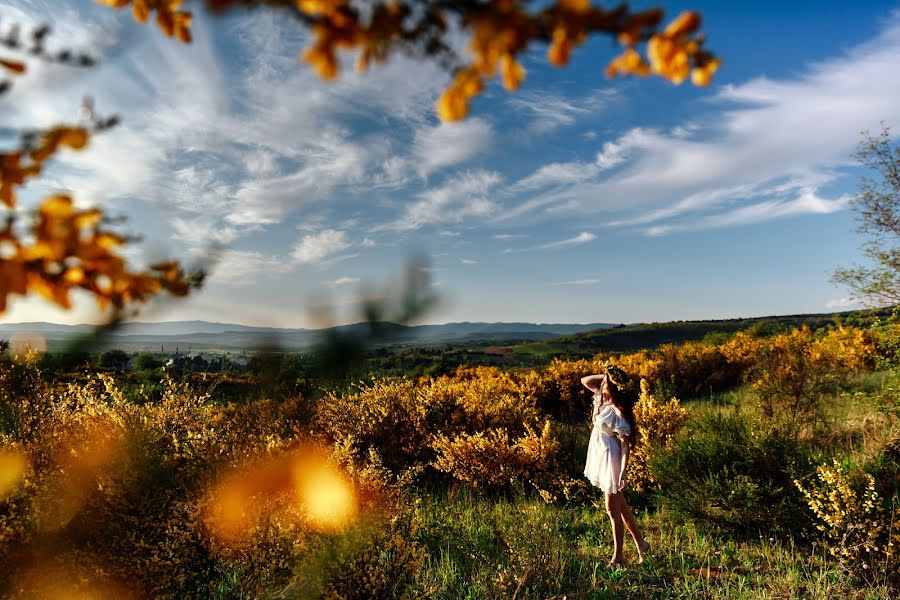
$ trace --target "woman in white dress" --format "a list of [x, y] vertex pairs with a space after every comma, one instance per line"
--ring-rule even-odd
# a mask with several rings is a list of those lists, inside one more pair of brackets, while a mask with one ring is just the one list
[[593, 392], [592, 429], [584, 474], [592, 484], [605, 492], [606, 509], [611, 521], [614, 543], [613, 555], [608, 564], [615, 568], [623, 563], [623, 549], [624, 525], [629, 531], [638, 550], [639, 562], [643, 562], [650, 548], [638, 529], [633, 513], [624, 496], [630, 439], [636, 430], [633, 412], [622, 400], [622, 395], [612, 378], [605, 374], [587, 376], [581, 379], [582, 384]]

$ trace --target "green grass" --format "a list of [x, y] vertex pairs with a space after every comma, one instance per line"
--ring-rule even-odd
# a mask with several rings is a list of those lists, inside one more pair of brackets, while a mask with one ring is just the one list
[[[626, 533], [626, 568], [610, 570], [605, 566], [612, 553], [612, 537], [601, 494], [592, 503], [567, 506], [546, 504], [532, 495], [520, 494], [509, 497], [491, 497], [463, 488], [453, 488], [442, 493], [422, 495], [418, 510], [422, 526], [420, 537], [430, 554], [415, 586], [418, 596], [443, 599], [542, 598], [712, 598], [747, 599], [806, 598], [835, 600], [891, 598], [892, 589], [862, 586], [834, 563], [820, 546], [756, 534], [751, 538], [714, 534], [699, 524], [684, 522], [660, 508], [652, 496], [634, 497], [632, 504], [651, 507], [638, 513], [639, 525], [653, 548], [652, 558], [638, 565], [635, 547]], [[896, 383], [896, 375], [871, 372], [851, 381], [849, 390], [823, 399], [824, 420], [809, 441], [826, 454], [865, 454], [883, 446], [885, 436], [895, 435], [890, 430], [874, 435], [872, 426], [885, 423], [872, 399]], [[759, 412], [751, 389], [746, 387], [685, 402], [689, 410], [688, 430], [703, 417], [724, 412], [753, 418]]]
[[420, 535], [430, 554], [416, 587], [421, 596], [444, 599], [533, 598], [760, 598], [889, 598], [889, 590], [881, 588], [859, 589], [826, 560], [821, 551], [765, 538], [740, 542], [708, 535], [695, 526], [678, 523], [663, 513], [637, 515], [642, 529], [653, 548], [653, 554], [644, 564], [638, 564], [633, 544], [628, 538], [625, 553], [627, 566], [612, 571], [605, 566], [612, 551], [608, 519], [601, 505], [569, 507], [548, 505], [535, 498], [487, 499], [466, 491], [452, 491], [441, 497], [424, 498], [418, 511], [423, 524]]

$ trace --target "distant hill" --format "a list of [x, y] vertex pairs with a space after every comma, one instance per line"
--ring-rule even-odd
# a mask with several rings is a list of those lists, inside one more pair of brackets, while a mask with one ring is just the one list
[[601, 352], [627, 352], [658, 347], [663, 344], [703, 340], [707, 335], [726, 334], [748, 330], [764, 335], [805, 325], [814, 330], [835, 323], [836, 318], [848, 323], [868, 324], [876, 318], [886, 318], [892, 313], [893, 307], [875, 310], [848, 311], [840, 313], [787, 315], [737, 319], [682, 321], [625, 325], [577, 333], [547, 341], [524, 342], [511, 346], [510, 351], [514, 354], [544, 357], [563, 355], [574, 357], [589, 357]]
[[[286, 351], [301, 351], [311, 348], [325, 332], [332, 331], [347, 334], [363, 334], [369, 330], [370, 324], [362, 323], [320, 330], [261, 327], [200, 321], [180, 321], [176, 322], [147, 323], [139, 322], [125, 324], [106, 337], [102, 346], [122, 349], [129, 352], [165, 350], [169, 353], [176, 348], [198, 352], [223, 351], [247, 351], [274, 343]], [[390, 335], [385, 345], [428, 345], [452, 343], [460, 344], [499, 340], [509, 343], [532, 340], [547, 340], [576, 333], [614, 327], [608, 323], [572, 324], [500, 323], [480, 323], [464, 322], [439, 325], [404, 326], [391, 323], [380, 323], [381, 331], [389, 331]], [[20, 338], [38, 335], [46, 341], [48, 350], [53, 351], [64, 347], [70, 341], [93, 330], [89, 325], [71, 326], [40, 322], [0, 324], [0, 338]]]

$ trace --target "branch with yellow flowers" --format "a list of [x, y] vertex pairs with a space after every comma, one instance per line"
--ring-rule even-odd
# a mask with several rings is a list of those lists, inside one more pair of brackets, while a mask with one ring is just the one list
[[[300, 24], [312, 30], [315, 39], [301, 56], [323, 79], [334, 79], [340, 73], [338, 50], [356, 53], [358, 71], [365, 71], [371, 63], [385, 62], [396, 50], [420, 58], [432, 58], [454, 71], [454, 78], [435, 103], [438, 116], [447, 122], [465, 118], [472, 99], [483, 91], [485, 84], [499, 74], [504, 89], [517, 90], [527, 74], [519, 58], [533, 43], [546, 43], [548, 62], [561, 68], [568, 63], [573, 49], [585, 43], [590, 36], [598, 34], [613, 36], [624, 50], [608, 64], [606, 75], [656, 75], [678, 84], [689, 78], [695, 85], [706, 86], [721, 62], [703, 47], [705, 36], [699, 33], [701, 18], [697, 12], [684, 12], [661, 30], [664, 14], [660, 8], [634, 12], [625, 4], [609, 9], [592, 5], [590, 0], [559, 0], [538, 10], [531, 10], [523, 0], [401, 0], [358, 2], [347, 0], [205, 0], [206, 7], [217, 13], [233, 8], [260, 5], [275, 6], [291, 11]], [[130, 6], [137, 21], [146, 22], [155, 12], [157, 25], [168, 35], [189, 43], [191, 12], [181, 9], [181, 0], [96, 0], [119, 9]], [[455, 55], [447, 39], [455, 25], [470, 34], [469, 59], [465, 62]]]
[[0, 231], [0, 314], [6, 310], [9, 295], [36, 293], [67, 309], [71, 307], [70, 291], [80, 289], [93, 295], [102, 309], [110, 305], [120, 309], [130, 302], [145, 302], [158, 293], [166, 291], [176, 296], [183, 296], [202, 281], [202, 275], [185, 274], [174, 260], [153, 265], [146, 272], [133, 272], [128, 269], [124, 258], [116, 251], [129, 242], [128, 238], [103, 228], [105, 218], [101, 208], [77, 209], [68, 195], [55, 195], [45, 199], [36, 212], [28, 233], [24, 236], [16, 226], [17, 188], [41, 174], [46, 162], [62, 148], [81, 150], [88, 144], [91, 135], [115, 125], [117, 118], [97, 119], [92, 117], [90, 124], [83, 126], [57, 126], [45, 131], [24, 133], [20, 148], [0, 154], [0, 201], [7, 212], [5, 224]]

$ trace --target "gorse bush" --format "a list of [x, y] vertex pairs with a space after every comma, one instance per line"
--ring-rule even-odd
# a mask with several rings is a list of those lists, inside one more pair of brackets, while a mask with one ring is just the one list
[[827, 549], [846, 573], [853, 577], [862, 579], [869, 583], [880, 583], [890, 575], [897, 579], [898, 553], [900, 546], [900, 526], [897, 522], [898, 514], [891, 514], [886, 518], [886, 512], [896, 513], [899, 507], [895, 505], [885, 508], [884, 501], [877, 492], [875, 478], [869, 474], [858, 474], [854, 476], [837, 458], [832, 463], [818, 466], [813, 477], [803, 480], [795, 480], [796, 486], [800, 489], [816, 519], [816, 526]]
[[214, 594], [257, 596], [299, 579], [323, 533], [333, 534], [328, 521], [340, 496], [330, 495], [324, 502], [314, 494], [328, 491], [336, 477], [322, 479], [318, 473], [343, 473], [360, 509], [372, 513], [392, 505], [393, 482], [381, 480], [377, 468], [343, 469], [338, 450], [317, 462], [295, 460], [297, 449], [314, 442], [302, 428], [302, 403], [260, 401], [239, 406], [222, 406], [186, 385], [169, 380], [159, 402], [128, 403], [110, 377], [101, 375], [83, 384], [72, 384], [56, 392], [37, 385], [35, 394], [5, 398], [8, 416], [0, 441], [0, 559], [7, 567], [0, 575], [0, 591], [34, 588], [38, 596], [79, 594], [124, 597], [104, 590], [124, 588], [141, 597], [207, 597]]
[[796, 434], [802, 426], [820, 419], [820, 407], [823, 396], [836, 390], [855, 374], [871, 366], [875, 352], [874, 341], [862, 330], [840, 326], [821, 336], [816, 336], [807, 326], [774, 336], [760, 349], [755, 363], [748, 372], [748, 379], [758, 398], [763, 415], [790, 425], [790, 430]]
[[633, 410], [638, 428], [638, 434], [634, 439], [629, 461], [628, 474], [630, 486], [638, 492], [643, 492], [655, 487], [656, 483], [649, 463], [655, 454], [672, 450], [676, 434], [682, 429], [688, 413], [674, 397], [666, 403], [658, 402], [651, 393], [649, 383], [644, 379], [640, 383], [641, 395]]
[[585, 359], [573, 361], [557, 359], [553, 359], [548, 366], [538, 371], [532, 371], [521, 376], [522, 383], [529, 388], [537, 399], [538, 406], [549, 415], [558, 420], [569, 423], [579, 423], [584, 422], [591, 406], [590, 392], [581, 383], [581, 377], [597, 373], [600, 367], [598, 361]]
[[[477, 447], [488, 448], [490, 439], [496, 441], [496, 457], [481, 456], [484, 461], [500, 461], [512, 446], [499, 443], [501, 439], [522, 441], [513, 443], [520, 457], [535, 431], [543, 431], [544, 422], [533, 393], [511, 375], [493, 367], [460, 368], [456, 376], [414, 382], [400, 379], [383, 379], [360, 385], [355, 394], [329, 393], [318, 403], [316, 427], [328, 440], [349, 443], [359, 460], [366, 461], [370, 448], [376, 451], [382, 464], [396, 475], [410, 468], [421, 470], [435, 465], [440, 451], [442, 458], [440, 471], [457, 472], [464, 481], [470, 477], [448, 466], [457, 452], [467, 453]], [[550, 438], [538, 437], [548, 450], [552, 445]]]
[[523, 436], [511, 439], [506, 429], [493, 429], [472, 434], [463, 433], [453, 438], [441, 435], [434, 437], [433, 446], [437, 453], [434, 463], [435, 468], [451, 475], [454, 479], [478, 487], [506, 487], [515, 482], [531, 484], [541, 490], [556, 472], [555, 457], [560, 444], [551, 436], [551, 423], [547, 421], [540, 433], [527, 426]]

